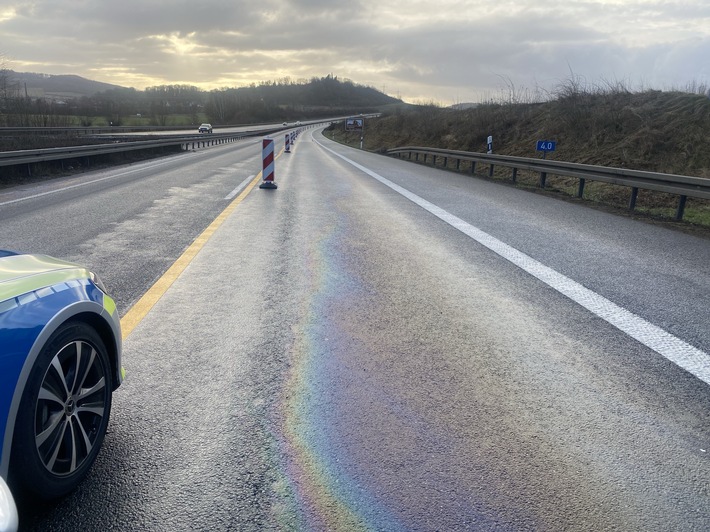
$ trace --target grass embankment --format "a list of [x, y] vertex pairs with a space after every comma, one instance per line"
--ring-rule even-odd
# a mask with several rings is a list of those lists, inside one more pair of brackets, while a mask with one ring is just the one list
[[[529, 157], [541, 157], [535, 150], [537, 140], [555, 140], [558, 150], [547, 154], [548, 159], [710, 178], [710, 97], [677, 92], [648, 91], [640, 93], [572, 93], [551, 102], [528, 104], [485, 104], [466, 110], [443, 109], [431, 106], [387, 114], [378, 119], [367, 119], [364, 144], [365, 149], [379, 152], [399, 146], [423, 146], [485, 153], [487, 137], [492, 134], [495, 154]], [[678, 196], [644, 190], [640, 190], [634, 215], [673, 223], [678, 203]], [[591, 182], [587, 182], [584, 201], [623, 212], [628, 209], [630, 188]], [[710, 230], [710, 201], [688, 198], [682, 227]], [[575, 201], [578, 179], [549, 175], [545, 192]], [[342, 123], [327, 130], [327, 136], [353, 146], [360, 146], [360, 133], [345, 133]], [[519, 172], [516, 185], [538, 191], [539, 174]], [[500, 169], [492, 179], [510, 183], [510, 169]], [[468, 172], [470, 167], [462, 165], [462, 171]]]

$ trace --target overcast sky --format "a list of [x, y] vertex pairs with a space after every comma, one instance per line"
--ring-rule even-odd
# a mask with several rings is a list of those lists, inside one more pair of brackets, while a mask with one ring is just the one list
[[445, 105], [480, 100], [536, 88], [553, 89], [573, 75], [591, 84], [622, 82], [631, 88], [678, 88], [710, 82], [710, 0], [516, 0], [27, 0], [0, 0], [0, 50], [6, 67], [22, 73], [72, 74], [138, 89], [164, 84], [189, 84], [205, 89], [244, 86], [248, 83], [286, 78], [297, 80], [330, 74], [374, 87], [413, 103], [434, 102]]

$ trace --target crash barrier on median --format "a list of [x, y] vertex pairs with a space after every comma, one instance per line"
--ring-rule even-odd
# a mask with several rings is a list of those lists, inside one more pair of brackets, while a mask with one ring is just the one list
[[[0, 152], [0, 167], [27, 165], [28, 176], [32, 174], [31, 165], [36, 163], [60, 161], [126, 152], [173, 147], [185, 150], [196, 149], [235, 141], [247, 137], [264, 136], [283, 130], [283, 128], [269, 128], [267, 129], [257, 129], [235, 133], [215, 134], [207, 136], [201, 135], [182, 135], [154, 140], [140, 141], [125, 141], [115, 140], [109, 143], [90, 145], [29, 150], [23, 150]], [[45, 131], [49, 133], [60, 131], [94, 131], [87, 128], [0, 128], [3, 131], [15, 131], [24, 130], [28, 132]], [[155, 130], [155, 128], [114, 128], [95, 128], [101, 132], [121, 130], [136, 129]], [[325, 122], [314, 122], [307, 127], [314, 127]], [[295, 132], [291, 139], [292, 146], [295, 141]]]
[[[173, 147], [185, 150], [192, 150], [236, 141], [247, 137], [264, 136], [283, 130], [283, 128], [268, 128], [240, 132], [236, 133], [214, 134], [207, 137], [203, 135], [182, 135], [154, 140], [140, 141], [125, 141], [115, 140], [109, 143], [100, 144], [30, 150], [23, 150], [0, 152], [0, 167], [21, 166], [26, 164], [28, 175], [32, 175], [32, 164], [47, 162], [63, 161], [73, 159], [84, 159], [88, 161], [91, 157], [105, 155]], [[324, 122], [314, 122], [307, 127], [316, 127]], [[48, 130], [53, 128], [23, 128], [29, 130], [35, 130], [39, 129]], [[295, 140], [296, 134], [293, 135], [291, 145]], [[86, 128], [74, 128], [83, 130]], [[64, 130], [68, 128], [57, 128]]]
[[427, 164], [430, 160], [435, 167], [439, 158], [443, 158], [443, 167], [449, 169], [451, 161], [455, 161], [455, 169], [460, 171], [462, 161], [470, 162], [470, 173], [476, 173], [478, 164], [488, 165], [487, 175], [493, 178], [495, 166], [511, 168], [511, 181], [516, 182], [518, 170], [526, 170], [539, 173], [539, 188], [545, 188], [548, 175], [578, 178], [577, 197], [583, 198], [586, 180], [597, 181], [624, 186], [631, 188], [629, 207], [632, 211], [635, 207], [639, 189], [653, 190], [673, 194], [679, 196], [675, 219], [682, 220], [688, 197], [710, 199], [710, 179], [705, 178], [590, 165], [541, 159], [508, 156], [422, 147], [399, 147], [387, 150], [386, 154]]
[[181, 136], [143, 141], [118, 141], [102, 144], [52, 148], [32, 150], [23, 150], [0, 152], [0, 167], [27, 165], [28, 174], [31, 175], [31, 165], [36, 163], [85, 158], [101, 155], [116, 154], [126, 152], [174, 147], [183, 150], [191, 150], [233, 142], [248, 137], [260, 136], [271, 133], [273, 129], [225, 134], [215, 134], [208, 137], [197, 135]]

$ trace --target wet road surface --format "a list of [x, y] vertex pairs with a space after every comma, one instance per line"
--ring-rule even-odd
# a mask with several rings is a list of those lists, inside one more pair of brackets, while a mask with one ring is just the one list
[[[21, 508], [23, 528], [30, 530], [704, 530], [710, 527], [710, 395], [707, 383], [683, 370], [659, 354], [321, 146], [308, 133], [301, 136], [293, 153], [277, 159], [277, 191], [251, 190], [124, 343], [128, 379], [115, 395], [110, 430], [99, 458], [87, 481], [73, 494], [57, 503]], [[688, 342], [705, 354], [710, 346], [707, 299], [710, 295], [708, 242], [483, 182], [336, 147], [316, 134], [318, 141], [415, 192]], [[669, 269], [667, 244], [686, 250]], [[658, 296], [695, 293], [690, 301]]]

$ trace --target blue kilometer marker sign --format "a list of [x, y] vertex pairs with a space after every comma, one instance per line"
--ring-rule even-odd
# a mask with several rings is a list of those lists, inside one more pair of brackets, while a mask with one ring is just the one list
[[556, 149], [556, 142], [554, 141], [550, 141], [545, 140], [541, 141], [537, 141], [537, 151], [555, 151]]

